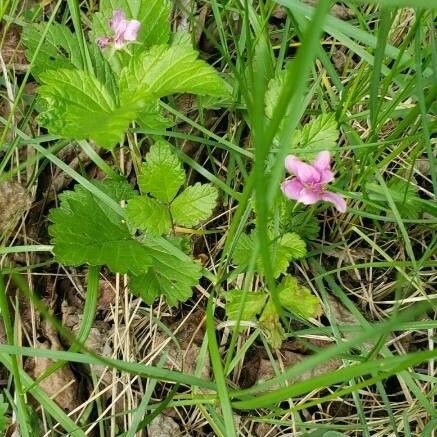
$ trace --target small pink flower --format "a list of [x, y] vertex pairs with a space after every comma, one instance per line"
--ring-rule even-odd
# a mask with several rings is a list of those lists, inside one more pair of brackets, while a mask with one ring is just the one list
[[120, 49], [124, 47], [128, 42], [136, 41], [138, 32], [141, 24], [138, 20], [126, 20], [125, 13], [121, 10], [115, 10], [112, 17], [109, 21], [109, 26], [114, 33], [113, 37], [102, 36], [97, 39], [97, 44], [102, 48], [106, 47], [112, 43], [116, 49]]
[[294, 174], [293, 178], [284, 181], [281, 185], [281, 189], [288, 198], [295, 200], [306, 205], [312, 204], [323, 200], [333, 203], [339, 212], [346, 212], [346, 203], [342, 196], [326, 190], [326, 184], [334, 180], [334, 176], [330, 164], [330, 155], [328, 151], [322, 151], [317, 156], [312, 165], [304, 162], [292, 155], [288, 155], [285, 160], [285, 166], [289, 173]]

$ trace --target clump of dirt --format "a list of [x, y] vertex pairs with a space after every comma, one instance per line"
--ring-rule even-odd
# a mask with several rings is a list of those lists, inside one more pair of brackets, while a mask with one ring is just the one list
[[4, 233], [10, 231], [14, 228], [17, 221], [28, 209], [32, 202], [32, 200], [27, 190], [23, 186], [16, 182], [12, 181], [5, 181], [0, 183], [0, 233]]

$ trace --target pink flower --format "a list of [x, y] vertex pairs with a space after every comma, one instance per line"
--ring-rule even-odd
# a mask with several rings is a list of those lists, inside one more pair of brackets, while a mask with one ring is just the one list
[[99, 47], [104, 48], [108, 46], [112, 43], [116, 49], [122, 48], [129, 42], [137, 40], [137, 36], [141, 23], [137, 20], [126, 20], [125, 13], [121, 10], [115, 10], [112, 17], [109, 21], [109, 27], [114, 31], [114, 37], [109, 37], [105, 36], [97, 38], [97, 43]]
[[322, 151], [317, 156], [312, 165], [304, 162], [292, 155], [288, 155], [285, 160], [285, 167], [294, 177], [285, 181], [281, 184], [281, 188], [284, 194], [289, 198], [306, 205], [312, 204], [323, 200], [333, 203], [339, 212], [346, 212], [346, 203], [342, 196], [326, 190], [326, 184], [334, 180], [334, 176], [330, 164], [330, 155], [328, 151]]

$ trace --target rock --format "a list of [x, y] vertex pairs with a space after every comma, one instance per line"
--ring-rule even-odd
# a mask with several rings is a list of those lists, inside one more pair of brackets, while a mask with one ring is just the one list
[[182, 436], [182, 434], [177, 423], [171, 418], [162, 414], [153, 419], [148, 428], [148, 437], [177, 437]]
[[12, 230], [19, 219], [27, 210], [31, 204], [31, 198], [26, 189], [16, 182], [11, 181], [0, 182], [0, 234]]

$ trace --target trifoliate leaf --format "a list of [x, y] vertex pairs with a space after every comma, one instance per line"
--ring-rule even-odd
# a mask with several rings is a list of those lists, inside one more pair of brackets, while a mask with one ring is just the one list
[[317, 317], [321, 314], [321, 307], [318, 298], [312, 294], [312, 292], [307, 288], [298, 284], [297, 279], [292, 276], [287, 276], [282, 281], [277, 290], [280, 303], [286, 309], [306, 319]]
[[143, 193], [149, 193], [161, 201], [168, 203], [172, 201], [179, 190], [184, 183], [185, 179], [185, 172], [177, 156], [173, 153], [169, 144], [161, 140], [151, 146], [150, 150], [146, 156], [146, 160], [142, 167], [141, 175], [138, 178], [139, 185]]
[[53, 134], [68, 138], [81, 139], [92, 139], [100, 146], [111, 150], [118, 142], [122, 141], [127, 126], [136, 116], [135, 108], [131, 108], [127, 105], [123, 107], [117, 107], [114, 98], [101, 82], [87, 72], [76, 70], [68, 70], [62, 69], [49, 71], [41, 74], [40, 77], [43, 84], [39, 89], [39, 95], [46, 100], [47, 106], [45, 111], [40, 114], [39, 119], [42, 125], [46, 127]]
[[154, 235], [163, 235], [168, 233], [171, 228], [171, 221], [169, 211], [167, 206], [160, 203], [158, 201], [147, 196], [139, 196], [129, 201], [126, 210], [127, 216], [131, 223], [140, 229], [148, 232]]
[[299, 146], [302, 150], [297, 153], [295, 152], [300, 158], [311, 159], [321, 150], [331, 150], [336, 147], [339, 134], [337, 123], [335, 119], [335, 114], [331, 113], [326, 113], [318, 116], [314, 119], [303, 126], [303, 128], [295, 133], [293, 141], [293, 147]]
[[[132, 58], [129, 66], [124, 68], [121, 73], [120, 86], [120, 93], [125, 94], [135, 94], [150, 93], [156, 98], [162, 97], [177, 93], [189, 93], [201, 95], [224, 96], [229, 95], [224, 81], [213, 68], [204, 61], [197, 59], [198, 53], [193, 49], [186, 46], [166, 46], [162, 45], [154, 47], [148, 51]], [[129, 89], [125, 93], [124, 88]]]
[[201, 274], [201, 266], [191, 260], [192, 259], [178, 251], [168, 242], [163, 239], [159, 240], [148, 237], [145, 243], [152, 259], [152, 265], [148, 270], [146, 274], [138, 275], [131, 275], [129, 281], [129, 285], [132, 292], [142, 298], [146, 303], [151, 304], [159, 295], [164, 295], [168, 304], [172, 306], [180, 301], [184, 301], [191, 297], [192, 293], [192, 289], [199, 281]]
[[263, 311], [259, 319], [260, 326], [262, 327], [265, 334], [270, 345], [275, 349], [281, 348], [282, 342], [286, 337], [286, 335], [279, 316], [272, 299], [270, 298], [265, 306]]
[[180, 194], [176, 198], [171, 205], [171, 213], [174, 221], [178, 224], [184, 226], [195, 226], [210, 217], [217, 201], [218, 193], [216, 188], [210, 184], [203, 184], [197, 183], [188, 187]]
[[[266, 293], [262, 292], [258, 293], [250, 292], [246, 292], [239, 290], [233, 290], [227, 292], [224, 294], [226, 301], [225, 309], [228, 319], [237, 320], [241, 310], [241, 320], [252, 321], [256, 319], [256, 317], [262, 310], [268, 297]], [[239, 308], [243, 305], [242, 309]]]
[[[304, 241], [296, 234], [286, 234], [277, 241], [272, 242], [272, 260], [273, 274], [275, 278], [286, 272], [290, 262], [306, 255], [306, 246]], [[234, 263], [246, 269], [249, 267], [252, 255], [255, 249], [255, 234], [250, 235], [242, 234], [237, 243], [232, 258]], [[259, 274], [264, 274], [263, 262], [260, 253], [256, 261], [256, 268]]]
[[[52, 223], [49, 227], [49, 233], [52, 238], [53, 249], [56, 260], [64, 264], [77, 266], [83, 264], [96, 265], [107, 265], [113, 272], [126, 273], [130, 271], [139, 274], [145, 272], [151, 264], [150, 250], [144, 245], [132, 237], [126, 224], [123, 219], [87, 190], [80, 185], [76, 185], [74, 191], [66, 191], [60, 195], [60, 206], [50, 211], [49, 218]], [[126, 188], [126, 182], [117, 183], [110, 181], [106, 181], [97, 186], [107, 192], [111, 192], [118, 195], [117, 201], [130, 199], [132, 192]], [[120, 199], [120, 195], [124, 195], [125, 199]]]
[[137, 0], [100, 0], [100, 11], [94, 15], [93, 24], [93, 38], [95, 39], [101, 36], [109, 36], [113, 34], [108, 23], [112, 16], [114, 10], [122, 10], [126, 15], [126, 19], [137, 19], [141, 24], [136, 43], [130, 45], [133, 50], [141, 51], [145, 48], [160, 44], [166, 44], [170, 36], [170, 24], [171, 2], [168, 0], [149, 0], [145, 1]]

